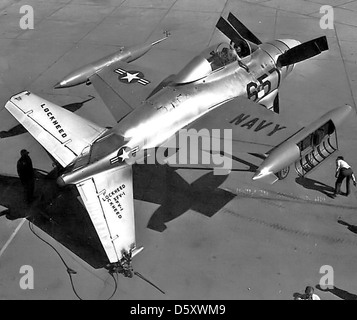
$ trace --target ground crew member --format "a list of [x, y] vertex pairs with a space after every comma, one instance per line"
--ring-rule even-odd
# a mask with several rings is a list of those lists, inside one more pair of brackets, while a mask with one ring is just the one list
[[35, 180], [34, 171], [31, 158], [29, 157], [29, 153], [27, 150], [23, 149], [20, 151], [21, 157], [17, 163], [17, 171], [20, 179], [23, 186], [24, 190], [25, 199], [27, 203], [31, 203], [32, 202], [34, 198], [34, 194]]
[[307, 286], [304, 294], [298, 296], [295, 300], [321, 300], [319, 296], [314, 293], [314, 288], [310, 286]]
[[321, 300], [319, 296], [314, 293], [314, 288], [310, 286], [307, 286], [305, 290], [306, 300]]
[[344, 179], [346, 178], [346, 195], [347, 197], [350, 193], [350, 182], [351, 178], [352, 178], [354, 186], [356, 186], [356, 180], [354, 174], [350, 165], [346, 162], [342, 156], [338, 156], [336, 160], [336, 171], [335, 176], [337, 179], [335, 185], [334, 197], [335, 196], [342, 193], [341, 192], [341, 185]]

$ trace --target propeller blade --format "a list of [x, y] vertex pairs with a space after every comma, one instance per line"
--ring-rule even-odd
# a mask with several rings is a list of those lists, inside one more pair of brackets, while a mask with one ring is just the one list
[[228, 18], [229, 23], [233, 26], [238, 33], [245, 39], [253, 43], [259, 45], [263, 43], [244, 25], [230, 12]]
[[273, 107], [273, 111], [278, 114], [279, 114], [280, 110], [280, 106], [279, 101], [280, 101], [279, 97], [279, 93], [278, 92], [274, 100]]
[[277, 67], [282, 67], [294, 64], [305, 60], [313, 57], [329, 49], [326, 36], [324, 36], [319, 38], [303, 43], [289, 50], [283, 54], [279, 56], [277, 63]]
[[224, 18], [222, 18], [221, 16], [216, 25], [216, 27], [232, 41], [235, 43], [238, 43], [244, 40], [242, 38], [237, 32]]
[[245, 56], [250, 55], [251, 51], [250, 47], [246, 40], [233, 28], [231, 24], [227, 22], [224, 18], [220, 17], [216, 25], [217, 28], [225, 35], [236, 45], [241, 47], [242, 51], [242, 55]]

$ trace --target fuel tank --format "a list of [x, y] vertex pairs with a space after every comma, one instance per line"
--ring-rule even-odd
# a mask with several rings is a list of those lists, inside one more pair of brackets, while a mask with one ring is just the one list
[[335, 128], [341, 125], [345, 119], [347, 119], [353, 112], [353, 107], [346, 105], [341, 107], [333, 109], [325, 114], [317, 120], [302, 129], [276, 147], [272, 150], [253, 176], [253, 180], [261, 180], [272, 183], [276, 181], [273, 176], [280, 171], [295, 162], [299, 160], [302, 155], [302, 151], [307, 147], [313, 147], [316, 145], [314, 138], [318, 138], [319, 130], [323, 129], [326, 130], [325, 134], [330, 135], [335, 132]]

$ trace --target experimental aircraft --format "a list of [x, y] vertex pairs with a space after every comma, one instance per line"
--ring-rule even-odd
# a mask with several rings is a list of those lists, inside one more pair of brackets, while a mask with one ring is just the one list
[[[82, 83], [92, 84], [117, 121], [117, 125], [112, 128], [105, 128], [68, 111], [28, 91], [14, 95], [6, 104], [6, 108], [60, 164], [65, 169], [57, 181], [61, 186], [75, 184], [94, 225], [111, 266], [129, 278], [133, 275], [132, 258], [141, 250], [136, 247], [133, 198], [132, 164], [143, 158], [150, 158], [152, 152], [174, 137], [182, 129], [196, 129], [191, 131], [199, 133], [204, 128], [208, 133], [218, 129], [231, 131], [232, 157], [237, 152], [255, 152], [262, 155], [263, 161], [252, 179], [272, 183], [288, 175], [290, 165], [294, 163], [298, 174], [304, 175], [323, 161], [337, 149], [336, 127], [351, 114], [352, 108], [346, 105], [332, 110], [302, 129], [286, 125], [279, 114], [279, 87], [296, 64], [328, 50], [327, 37], [322, 37], [303, 43], [292, 39], [278, 40], [263, 43], [230, 12], [227, 20], [221, 17], [215, 26], [230, 40], [211, 46], [195, 57], [178, 74], [161, 76], [162, 70], [156, 71], [130, 63], [120, 58], [107, 64], [101, 61], [101, 68], [84, 67], [58, 83], [55, 88], [75, 85]], [[70, 82], [80, 76], [80, 81]], [[83, 77], [83, 70], [87, 71]]]

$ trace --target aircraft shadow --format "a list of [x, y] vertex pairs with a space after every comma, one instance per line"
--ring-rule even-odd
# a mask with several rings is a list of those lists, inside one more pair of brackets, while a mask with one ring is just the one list
[[355, 294], [350, 293], [344, 290], [340, 289], [335, 286], [331, 289], [327, 288], [328, 289], [322, 289], [320, 285], [317, 285], [316, 288], [321, 291], [325, 292], [329, 292], [342, 299], [343, 300], [357, 300], [357, 295]]
[[[12, 128], [7, 131], [0, 131], [0, 138], [7, 138], [20, 135], [29, 132], [20, 124]], [[81, 108], [82, 108], [85, 103], [95, 98], [92, 96], [90, 96], [90, 98], [81, 102], [76, 103], [72, 103], [67, 105], [62, 106], [62, 108], [72, 112], [75, 112]]]
[[[259, 167], [256, 165], [238, 157], [230, 155], [225, 155], [229, 157], [234, 161], [232, 164], [232, 169], [226, 171], [233, 172], [253, 172], [255, 173]], [[209, 166], [204, 166], [200, 167], [198, 166], [194, 167], [190, 167], [189, 165], [181, 166], [176, 164], [171, 166], [176, 170], [179, 169], [184, 169], [205, 170], [211, 170]], [[234, 167], [235, 164], [234, 162], [238, 163], [242, 164], [248, 167], [249, 168], [239, 168], [239, 169]], [[220, 153], [223, 157], [225, 154], [222, 152]], [[179, 149], [175, 150], [179, 152]], [[219, 165], [217, 168], [219, 169]], [[189, 164], [189, 159], [188, 162]]]
[[357, 234], [357, 226], [353, 225], [350, 224], [344, 221], [340, 220], [338, 220], [338, 223], [347, 227], [348, 229], [349, 230], [354, 233]]
[[315, 180], [304, 177], [299, 177], [295, 179], [296, 182], [302, 186], [307, 189], [319, 191], [320, 192], [331, 198], [333, 198], [334, 190], [334, 188], [323, 183]]
[[[23, 199], [23, 190], [20, 180], [14, 177], [0, 176], [0, 204], [8, 209], [0, 214], [11, 220], [25, 218], [83, 260], [96, 269], [105, 267], [108, 261], [93, 225], [87, 212], [78, 199], [79, 194], [75, 186], [70, 185], [63, 188], [58, 187], [56, 180], [58, 173], [56, 169], [48, 173], [36, 169], [35, 201], [28, 206]], [[214, 176], [212, 172], [205, 175], [190, 185], [176, 173], [174, 169], [167, 166], [155, 165], [133, 165], [134, 198], [136, 199], [160, 204], [160, 208], [152, 216], [147, 227], [162, 232], [166, 227], [166, 223], [180, 216], [190, 209], [197, 211], [209, 217], [213, 215], [232, 199], [236, 196], [218, 188], [228, 176]]]
[[[240, 163], [245, 165], [249, 167], [246, 169], [234, 169], [231, 171], [238, 171], [245, 172], [243, 171], [249, 172], [253, 172], [255, 173], [258, 169], [259, 167], [243, 159], [239, 158], [235, 156], [232, 156], [232, 160], [233, 160]], [[258, 155], [256, 154], [251, 154], [253, 155], [258, 157]]]
[[103, 268], [108, 262], [107, 258], [88, 214], [85, 209], [77, 199], [78, 193], [74, 186], [70, 186], [60, 189], [57, 185], [54, 174], [47, 175], [37, 171], [36, 178], [35, 196], [38, 196], [31, 205], [27, 205], [23, 200], [23, 189], [19, 179], [10, 177], [0, 176], [0, 204], [8, 208], [5, 213], [8, 220], [13, 220], [21, 218], [25, 218], [71, 251], [94, 268]]
[[167, 228], [166, 223], [172, 221], [191, 209], [200, 213], [210, 218], [236, 196], [234, 194], [218, 188], [229, 176], [218, 175], [214, 175], [212, 171], [204, 175], [196, 181], [191, 184], [187, 183], [176, 171], [175, 168], [165, 165], [134, 165], [133, 169], [134, 173], [134, 198], [140, 200], [153, 203], [160, 204], [160, 206], [154, 213], [150, 219], [147, 227], [158, 232], [162, 232]]

